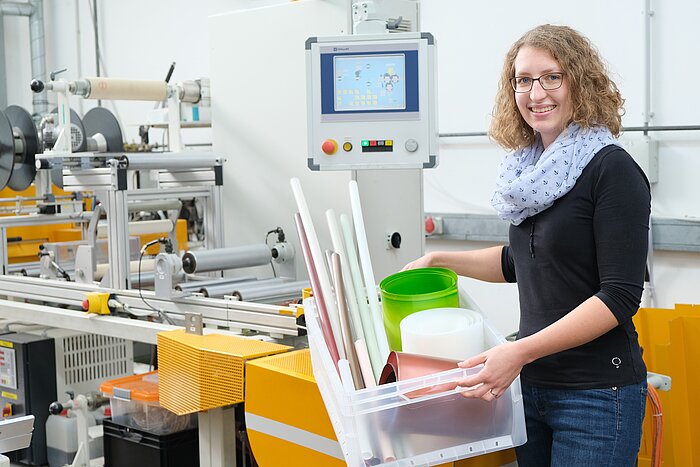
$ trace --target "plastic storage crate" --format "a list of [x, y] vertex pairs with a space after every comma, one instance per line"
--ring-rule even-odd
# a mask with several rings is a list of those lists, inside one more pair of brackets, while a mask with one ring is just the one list
[[[527, 439], [519, 377], [495, 402], [464, 398], [454, 389], [418, 397], [415, 391], [424, 390], [451, 383], [477, 372], [480, 368], [451, 370], [427, 376], [355, 391], [351, 382], [341, 380], [324, 341], [313, 298], [304, 300], [304, 306], [314, 375], [346, 461], [352, 467], [375, 465], [402, 467], [440, 464], [523, 445]], [[487, 348], [504, 343], [504, 339], [485, 318], [484, 323], [484, 341]], [[473, 302], [460, 290], [460, 303], [467, 308]]]
[[162, 407], [159, 402], [158, 371], [131, 376], [104, 382], [100, 387], [100, 391], [110, 398], [110, 404], [113, 422], [118, 424], [156, 434], [167, 434], [195, 427], [196, 422], [193, 415], [185, 415], [179, 416]]
[[104, 428], [104, 447], [105, 467], [132, 467], [136, 466], [161, 467], [199, 467], [199, 441], [197, 428], [164, 435], [158, 435], [129, 427], [106, 420], [103, 422]]

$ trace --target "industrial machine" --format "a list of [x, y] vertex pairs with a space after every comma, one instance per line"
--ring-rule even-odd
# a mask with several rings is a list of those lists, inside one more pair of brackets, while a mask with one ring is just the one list
[[[4, 267], [0, 276], [0, 318], [68, 329], [118, 339], [157, 344], [157, 333], [184, 328], [186, 316], [198, 316], [206, 335], [245, 336], [243, 340], [289, 348], [269, 341], [295, 345], [303, 330], [303, 315], [288, 303], [297, 301], [308, 281], [296, 280], [294, 262], [295, 250], [280, 227], [270, 226], [261, 232], [258, 244], [223, 247], [222, 168], [226, 158], [207, 152], [185, 150], [180, 135], [180, 111], [209, 93], [196, 82], [169, 84], [161, 82], [113, 80], [102, 78], [65, 81], [54, 75], [49, 82], [33, 81], [32, 88], [37, 92], [47, 90], [57, 94], [58, 107], [40, 120], [38, 132], [28, 112], [14, 107], [0, 113], [0, 185], [16, 189], [35, 188], [33, 194], [15, 194], [0, 200], [7, 206], [0, 222], [0, 264]], [[124, 153], [119, 124], [111, 113], [99, 107], [89, 111], [82, 120], [69, 106], [74, 98], [168, 100], [169, 152]], [[49, 401], [24, 403], [23, 376], [11, 377], [8, 369], [8, 383], [16, 383], [2, 394], [13, 413], [46, 414]], [[44, 418], [38, 421], [31, 455], [25, 462], [45, 462]], [[29, 367], [18, 362], [17, 367], [42, 376], [56, 384], [57, 367], [46, 368], [33, 359]], [[199, 217], [197, 230], [188, 232], [186, 222], [179, 218], [185, 204], [192, 206]], [[7, 246], [19, 242], [35, 250], [17, 261]], [[26, 227], [42, 229], [35, 242], [25, 243]], [[53, 400], [64, 398], [55, 389], [35, 382], [31, 386], [48, 389]], [[263, 277], [245, 272], [254, 266], [267, 266]], [[204, 414], [199, 426], [223, 426], [225, 417], [212, 425]], [[208, 442], [201, 442], [201, 452], [219, 452]], [[7, 233], [9, 228], [23, 236], [18, 242]], [[235, 270], [238, 277], [224, 277], [224, 271]], [[70, 230], [70, 234], [52, 235], [60, 229]], [[210, 406], [209, 413], [224, 409]], [[116, 375], [101, 372], [103, 379]], [[20, 352], [8, 347], [4, 353]], [[53, 339], [46, 346], [54, 351]], [[53, 365], [53, 357], [44, 359]]]

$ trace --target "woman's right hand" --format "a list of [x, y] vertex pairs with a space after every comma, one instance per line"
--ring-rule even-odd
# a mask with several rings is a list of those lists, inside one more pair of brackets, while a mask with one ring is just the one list
[[432, 267], [433, 255], [429, 253], [405, 265], [402, 269], [402, 271], [413, 269]]

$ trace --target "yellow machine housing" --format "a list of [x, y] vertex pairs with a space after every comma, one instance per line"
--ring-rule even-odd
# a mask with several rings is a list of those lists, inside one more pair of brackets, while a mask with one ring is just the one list
[[244, 402], [244, 368], [246, 361], [257, 358], [289, 351], [288, 346], [238, 337], [219, 334], [199, 335], [187, 333], [183, 330], [158, 333], [159, 390], [161, 406], [179, 415], [183, 415]]

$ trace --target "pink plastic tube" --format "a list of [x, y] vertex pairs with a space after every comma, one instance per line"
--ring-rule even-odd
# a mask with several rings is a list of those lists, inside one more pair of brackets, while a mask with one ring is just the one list
[[334, 336], [329, 319], [325, 304], [323, 292], [320, 286], [318, 275], [314, 261], [311, 252], [301, 216], [297, 211], [294, 217], [301, 246], [309, 278], [314, 295], [316, 305], [320, 319], [322, 332], [331, 357], [337, 369], [338, 361], [340, 359]]

